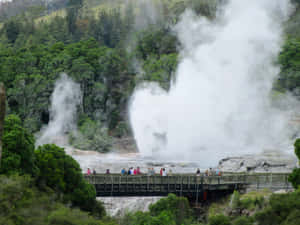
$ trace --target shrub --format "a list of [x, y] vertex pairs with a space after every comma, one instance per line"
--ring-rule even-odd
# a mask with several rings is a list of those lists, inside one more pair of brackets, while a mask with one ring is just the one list
[[176, 223], [176, 224], [180, 225], [184, 223], [185, 221], [190, 219], [192, 216], [192, 211], [189, 205], [189, 203], [187, 199], [183, 197], [177, 197], [177, 196], [173, 194], [169, 194], [167, 198], [163, 198], [158, 201], [158, 202], [154, 204], [149, 207], [151, 216], [159, 216], [161, 212], [166, 211], [170, 212], [174, 219]]
[[295, 212], [300, 210], [300, 192], [298, 191], [292, 193], [286, 194], [274, 194], [270, 197], [270, 201], [268, 206], [263, 210], [255, 215], [255, 217], [258, 223], [258, 225], [270, 225], [289, 224], [288, 221], [293, 221], [295, 217], [296, 219]]
[[233, 225], [252, 225], [253, 223], [252, 218], [247, 217], [243, 216], [239, 217], [235, 220], [233, 221]]
[[19, 117], [15, 115], [10, 115], [6, 117], [5, 121], [3, 139], [3, 154], [1, 164], [0, 173], [5, 174], [19, 173], [24, 174], [30, 174], [34, 176], [38, 175], [38, 170], [34, 162], [34, 137], [27, 130], [23, 128], [21, 121]]
[[99, 217], [101, 217], [105, 215], [104, 207], [100, 207], [101, 203], [97, 203], [96, 198], [96, 193], [95, 189], [93, 185], [87, 183], [84, 179], [79, 164], [70, 156], [65, 153], [64, 149], [52, 144], [46, 144], [48, 145], [39, 146], [35, 153], [36, 157], [36, 163], [40, 171], [40, 173], [37, 179], [37, 184], [41, 188], [47, 186], [53, 189], [59, 193], [62, 193], [64, 201], [71, 201], [73, 205], [79, 207], [84, 210], [91, 212]]
[[[296, 190], [299, 187], [300, 183], [300, 168], [295, 168], [289, 176], [288, 181], [292, 183], [293, 186]], [[300, 139], [297, 139], [294, 144], [294, 149], [295, 153], [300, 161]]]
[[229, 217], [226, 216], [222, 214], [218, 214], [218, 215], [211, 216], [208, 221], [209, 223], [209, 225], [229, 225], [231, 224], [230, 221]]
[[69, 138], [71, 145], [72, 145], [76, 148], [78, 148], [84, 150], [94, 150], [100, 152], [108, 152], [111, 148], [112, 144], [112, 140], [110, 136], [108, 136], [108, 132], [106, 128], [102, 127], [101, 123], [99, 122], [95, 122], [88, 118], [83, 121], [83, 122], [79, 129], [79, 132], [73, 133], [71, 133]]

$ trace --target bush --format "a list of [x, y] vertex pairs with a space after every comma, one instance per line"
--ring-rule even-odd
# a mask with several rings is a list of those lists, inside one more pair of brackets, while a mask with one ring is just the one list
[[235, 220], [233, 221], [233, 225], [252, 225], [253, 223], [252, 218], [247, 217], [243, 216], [239, 217]]
[[258, 224], [259, 225], [273, 225], [288, 224], [296, 218], [295, 211], [299, 211], [300, 209], [300, 192], [298, 191], [292, 193], [286, 194], [273, 194], [270, 199], [269, 205], [262, 211], [256, 214], [255, 217]]
[[189, 203], [187, 199], [183, 197], [177, 197], [177, 196], [173, 194], [169, 194], [167, 198], [163, 198], [158, 201], [158, 202], [154, 204], [149, 207], [151, 216], [159, 216], [162, 212], [167, 210], [167, 211], [171, 213], [170, 215], [172, 215], [176, 224], [179, 225], [184, 224], [185, 221], [189, 220], [192, 216], [192, 211], [189, 205]]
[[24, 174], [30, 174], [37, 177], [38, 170], [34, 162], [34, 137], [27, 130], [23, 128], [21, 121], [19, 117], [15, 115], [10, 115], [5, 118], [3, 141], [3, 152], [1, 164], [0, 173], [5, 174], [19, 173]]
[[[293, 186], [296, 190], [299, 187], [300, 183], [300, 168], [295, 168], [291, 174], [289, 176], [288, 181], [292, 183]], [[294, 144], [295, 153], [299, 160], [300, 160], [300, 139], [297, 139]]]
[[69, 138], [71, 145], [72, 145], [76, 148], [84, 150], [94, 150], [100, 152], [108, 152], [111, 148], [112, 144], [112, 140], [110, 136], [109, 138], [108, 132], [106, 128], [102, 127], [100, 122], [95, 122], [88, 118], [87, 117], [79, 128], [79, 132], [73, 133], [71, 133]]
[[209, 225], [228, 225], [232, 224], [230, 222], [230, 218], [222, 214], [217, 214], [219, 215], [211, 216], [208, 221], [209, 223]]
[[93, 185], [87, 183], [84, 179], [79, 164], [70, 156], [65, 153], [64, 149], [52, 144], [46, 144], [48, 145], [39, 146], [35, 153], [36, 157], [36, 163], [40, 171], [40, 173], [37, 179], [37, 184], [41, 188], [47, 186], [53, 189], [59, 193], [62, 193], [64, 201], [71, 201], [73, 205], [79, 207], [83, 210], [91, 212], [99, 217], [105, 216], [104, 208], [99, 205], [102, 203], [97, 203], [96, 198], [96, 193], [95, 189]]
[[85, 225], [117, 225], [111, 221], [100, 221], [93, 218], [86, 212], [81, 211], [78, 209], [71, 209], [58, 202], [55, 192], [42, 192], [37, 189], [34, 184], [34, 180], [27, 175], [20, 176], [18, 175], [14, 175], [9, 177], [5, 176], [0, 176], [0, 224], [11, 225]]

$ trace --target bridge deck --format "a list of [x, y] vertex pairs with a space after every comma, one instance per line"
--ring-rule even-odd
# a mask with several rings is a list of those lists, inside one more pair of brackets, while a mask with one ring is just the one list
[[112, 174], [108, 175], [104, 174], [98, 174], [96, 175], [85, 175], [85, 179], [90, 183], [95, 185], [97, 196], [163, 196], [169, 193], [174, 193], [181, 196], [194, 196], [204, 192], [230, 191], [249, 188], [256, 189], [270, 188], [271, 189], [290, 189], [291, 185], [287, 181], [288, 174], [243, 174], [216, 176], [198, 176], [186, 174], [167, 176], [156, 176], [136, 175], [122, 176], [118, 174]]

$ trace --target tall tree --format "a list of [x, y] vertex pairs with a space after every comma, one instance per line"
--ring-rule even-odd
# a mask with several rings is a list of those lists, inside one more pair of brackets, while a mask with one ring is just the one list
[[2, 145], [2, 138], [4, 125], [4, 121], [6, 108], [6, 100], [5, 89], [3, 83], [0, 83], [0, 166], [1, 168]]
[[67, 11], [67, 15], [66, 20], [67, 18], [68, 29], [71, 34], [74, 34], [76, 30], [76, 22], [78, 17], [78, 13], [80, 9], [82, 6], [82, 0], [69, 0]]

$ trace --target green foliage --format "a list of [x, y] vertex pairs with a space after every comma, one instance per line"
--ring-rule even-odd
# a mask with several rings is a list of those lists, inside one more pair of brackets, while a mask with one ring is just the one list
[[65, 206], [57, 200], [57, 198], [54, 192], [41, 192], [35, 187], [34, 182], [29, 176], [21, 176], [15, 175], [10, 177], [0, 176], [0, 224], [13, 225], [33, 225], [31, 224], [40, 225], [66, 225], [64, 224], [73, 225], [115, 225], [114, 221], [101, 221], [91, 217], [88, 213], [75, 209], [71, 209]]
[[270, 199], [269, 204], [263, 211], [257, 213], [255, 217], [258, 224], [259, 225], [290, 225], [299, 223], [300, 198], [300, 192], [296, 190], [296, 192], [285, 194], [273, 194]]
[[295, 168], [289, 176], [288, 179], [288, 181], [292, 183], [293, 187], [296, 189], [300, 187], [299, 184], [300, 186], [300, 168]]
[[[293, 186], [296, 190], [299, 187], [300, 183], [300, 168], [295, 168], [289, 176], [288, 180], [292, 183]], [[295, 153], [299, 160], [300, 160], [300, 139], [297, 139], [294, 144], [294, 147]]]
[[231, 224], [230, 219], [230, 218], [222, 214], [217, 214], [219, 215], [211, 216], [208, 221], [209, 223], [209, 225], [229, 225]]
[[18, 173], [24, 174], [26, 173], [35, 176], [38, 174], [38, 170], [35, 164], [34, 159], [34, 137], [26, 129], [22, 127], [21, 119], [15, 115], [10, 115], [5, 118], [3, 141], [3, 153], [0, 171], [3, 174], [9, 174], [17, 172]]
[[[182, 197], [177, 197], [177, 196], [173, 194], [169, 194], [167, 198], [163, 198], [159, 200], [156, 204], [154, 204], [149, 207], [151, 216], [159, 216], [163, 211], [167, 210], [173, 218], [175, 222], [175, 224], [180, 225], [182, 224], [192, 216], [192, 212], [190, 208], [189, 203], [187, 199]], [[162, 215], [165, 216], [167, 215]]]
[[19, 21], [9, 20], [11, 21], [9, 21], [5, 23], [3, 28], [6, 34], [7, 38], [10, 43], [15, 43], [15, 42], [17, 39], [21, 29], [21, 23], [20, 25]]
[[285, 45], [284, 45], [279, 57], [279, 61], [281, 68], [280, 77], [277, 85], [285, 90], [288, 90], [294, 92], [294, 94], [298, 96], [300, 95], [300, 91], [299, 87], [300, 83], [300, 39], [291, 38], [286, 40]]
[[151, 225], [188, 225], [192, 224], [193, 217], [191, 209], [188, 202], [186, 198], [178, 197], [173, 194], [169, 194], [167, 198], [163, 198], [154, 204], [149, 207], [149, 212], [143, 212], [129, 213], [122, 218], [120, 224], [125, 225], [146, 225], [144, 224]]
[[158, 27], [152, 27], [145, 30], [143, 31], [138, 34], [138, 39], [136, 53], [138, 57], [144, 60], [151, 56], [159, 56], [164, 54], [168, 54], [175, 53], [178, 51], [176, 49], [179, 43], [175, 36], [167, 29]]
[[111, 148], [112, 144], [112, 140], [110, 136], [108, 136], [108, 132], [106, 128], [102, 127], [101, 123], [100, 122], [92, 121], [92, 120], [88, 118], [84, 120], [82, 124], [79, 128], [79, 132], [70, 134], [70, 144], [74, 146], [76, 148], [84, 150], [93, 150], [101, 152], [108, 152]]
[[239, 217], [233, 221], [232, 225], [252, 225], [253, 223], [253, 219], [249, 217], [244, 216], [240, 216], [242, 217]]
[[300, 139], [297, 139], [294, 144], [295, 153], [299, 160], [300, 160]]
[[144, 62], [143, 67], [145, 73], [143, 74], [142, 79], [142, 80], [158, 82], [164, 89], [168, 90], [170, 85], [170, 82], [173, 76], [176, 69], [178, 63], [177, 54], [173, 53], [174, 54], [167, 54], [161, 55], [159, 59], [155, 56], [148, 57], [146, 61]]
[[240, 207], [240, 193], [238, 191], [234, 191], [234, 192], [231, 197], [231, 203], [230, 201], [231, 207], [231, 208], [235, 209], [239, 207]]
[[40, 173], [37, 179], [37, 183], [42, 189], [46, 186], [51, 188], [58, 192], [63, 194], [64, 201], [71, 201], [73, 205], [79, 207], [84, 210], [89, 211], [100, 217], [104, 216], [104, 208], [95, 201], [96, 194], [95, 189], [93, 185], [89, 184], [84, 180], [81, 169], [78, 163], [71, 157], [65, 153], [64, 149], [61, 148], [54, 145], [46, 144], [48, 145], [39, 146], [35, 152], [36, 158], [36, 164], [40, 171]]
[[245, 209], [250, 210], [261, 209], [264, 205], [265, 200], [263, 195], [262, 195], [258, 193], [252, 194], [254, 192], [246, 194], [241, 197], [238, 191], [234, 191], [234, 192], [231, 198], [231, 208], [234, 209]]

